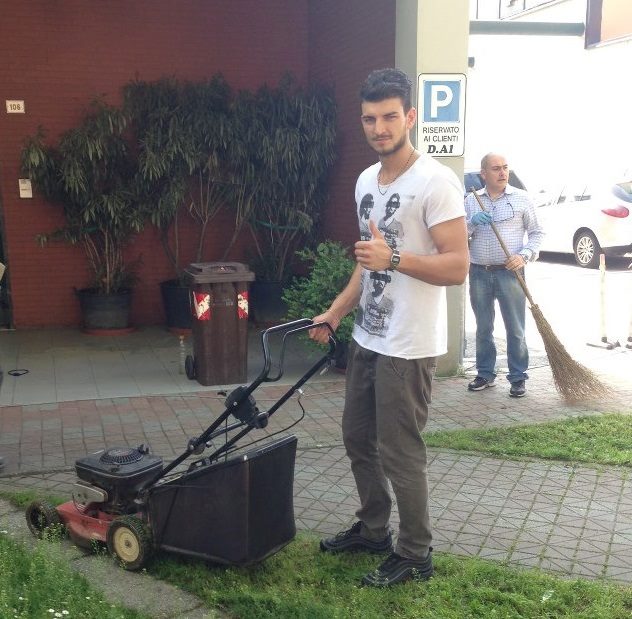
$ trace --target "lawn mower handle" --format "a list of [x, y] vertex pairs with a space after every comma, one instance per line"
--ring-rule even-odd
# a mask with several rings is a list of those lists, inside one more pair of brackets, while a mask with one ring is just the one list
[[[308, 380], [327, 363], [332, 361], [339, 342], [331, 326], [327, 323], [315, 323], [309, 319], [300, 319], [272, 327], [263, 331], [261, 335], [264, 358], [264, 366], [261, 372], [248, 387], [241, 388], [239, 394], [225, 410], [200, 436], [189, 440], [187, 450], [162, 469], [156, 476], [145, 484], [142, 491], [147, 490], [191, 455], [195, 453], [201, 453], [209, 440], [220, 434], [244, 426], [243, 430], [230, 439], [209, 456], [208, 460], [212, 461], [220, 455], [228, 450], [239, 440], [257, 426], [260, 420], [259, 416], [253, 417], [250, 421], [233, 424], [216, 433], [216, 431], [228, 418], [232, 413], [245, 403], [254, 391], [264, 382], [276, 382], [283, 376], [283, 364], [286, 346], [288, 337], [318, 327], [325, 326], [329, 331], [329, 350], [293, 385], [286, 392], [267, 412], [268, 418], [273, 414]], [[269, 377], [272, 361], [269, 346], [269, 336], [276, 333], [283, 333], [278, 372], [274, 377]]]
[[[262, 332], [262, 344], [264, 356], [264, 367], [262, 371], [255, 381], [257, 385], [261, 382], [276, 382], [282, 377], [285, 351], [287, 338], [303, 331], [307, 331], [313, 328], [321, 326], [326, 326], [330, 332], [329, 337], [329, 344], [330, 348], [327, 354], [333, 356], [337, 346], [339, 343], [331, 326], [327, 323], [315, 323], [309, 319], [300, 319], [294, 321], [271, 327]], [[278, 375], [271, 377], [269, 375], [272, 363], [272, 357], [269, 349], [268, 342], [270, 334], [283, 332], [282, 345], [279, 355]]]

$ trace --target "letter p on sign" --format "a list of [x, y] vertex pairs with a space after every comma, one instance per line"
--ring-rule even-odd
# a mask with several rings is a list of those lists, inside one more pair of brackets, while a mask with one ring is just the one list
[[459, 115], [459, 108], [461, 83], [458, 81], [424, 81], [424, 87], [423, 122], [457, 122], [460, 120]]

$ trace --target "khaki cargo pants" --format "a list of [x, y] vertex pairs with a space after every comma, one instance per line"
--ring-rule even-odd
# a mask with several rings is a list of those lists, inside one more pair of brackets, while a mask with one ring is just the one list
[[352, 341], [349, 351], [346, 379], [346, 398], [342, 422], [343, 440], [355, 479], [361, 505], [355, 515], [363, 522], [362, 535], [372, 539], [381, 539], [388, 534], [392, 502], [388, 484], [390, 480], [401, 519], [396, 552], [402, 556], [413, 559], [426, 558], [432, 537], [428, 505], [427, 460], [426, 449], [421, 433], [427, 422], [432, 382], [436, 367], [435, 357], [409, 360], [386, 356], [367, 350]]

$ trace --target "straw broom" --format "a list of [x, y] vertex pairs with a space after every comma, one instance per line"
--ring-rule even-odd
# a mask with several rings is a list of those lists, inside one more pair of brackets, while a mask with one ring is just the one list
[[[594, 373], [571, 357], [553, 331], [550, 325], [533, 299], [520, 272], [513, 271], [529, 302], [531, 312], [543, 341], [553, 376], [555, 387], [567, 402], [576, 402], [588, 399], [597, 399], [605, 397], [611, 390], [597, 378]], [[508, 259], [510, 254], [493, 221], [490, 225]], [[471, 191], [483, 212], [487, 211], [475, 189], [471, 187]]]

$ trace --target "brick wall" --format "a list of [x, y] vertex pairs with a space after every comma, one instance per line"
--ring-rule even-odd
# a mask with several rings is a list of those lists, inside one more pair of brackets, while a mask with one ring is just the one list
[[[37, 233], [51, 230], [61, 222], [58, 210], [36, 197], [30, 200], [18, 198], [19, 156], [26, 136], [32, 135], [41, 124], [52, 139], [77, 122], [84, 107], [94, 95], [103, 94], [110, 103], [120, 102], [120, 86], [133, 79], [153, 80], [170, 74], [180, 79], [205, 79], [220, 70], [234, 89], [259, 87], [264, 81], [273, 84], [288, 70], [302, 80], [307, 78], [307, 0], [177, 0], [109, 0], [105, 3], [80, 0], [33, 0], [5, 4], [0, 21], [0, 82], [3, 98], [25, 100], [26, 114], [6, 114], [3, 101], [0, 110], [0, 201], [3, 211], [15, 327], [79, 324], [79, 312], [72, 288], [85, 286], [89, 280], [81, 249], [58, 245], [40, 249], [33, 239]], [[131, 319], [137, 324], [163, 323], [157, 283], [171, 276], [154, 230], [143, 231], [128, 250], [129, 256], [142, 256], [141, 280], [136, 289]], [[227, 215], [219, 215], [208, 236], [204, 260], [219, 260], [231, 221]], [[230, 258], [244, 258], [245, 237]], [[192, 248], [183, 257], [185, 262], [192, 260]]]
[[[7, 4], [0, 18], [0, 84], [4, 99], [24, 99], [27, 114], [8, 114], [0, 107], [0, 205], [4, 219], [4, 235], [11, 283], [14, 325], [20, 327], [80, 324], [79, 309], [72, 290], [90, 282], [81, 249], [60, 245], [39, 248], [33, 239], [37, 233], [53, 230], [61, 221], [59, 211], [39, 198], [18, 198], [19, 159], [24, 139], [42, 125], [52, 140], [77, 121], [92, 96], [103, 94], [108, 102], [119, 103], [121, 86], [134, 78], [153, 80], [170, 74], [180, 79], [205, 79], [220, 70], [234, 89], [259, 87], [264, 81], [273, 84], [288, 70], [298, 77], [333, 84], [338, 102], [339, 157], [331, 178], [330, 195], [321, 235], [351, 244], [357, 237], [353, 198], [356, 175], [376, 159], [364, 141], [359, 121], [358, 87], [371, 69], [394, 65], [395, 3], [378, 0], [130, 0], [88, 1], [84, 0], [32, 0]], [[148, 228], [128, 248], [129, 258], [142, 257], [141, 278], [135, 292], [131, 319], [137, 324], [158, 324], [164, 321], [157, 283], [172, 276], [155, 230]], [[220, 213], [208, 233], [204, 260], [219, 260], [231, 222], [229, 215]], [[229, 259], [244, 260], [249, 237], [244, 234]], [[190, 240], [194, 237], [193, 222], [184, 222], [184, 237]], [[181, 257], [184, 265], [194, 257], [191, 242]]]
[[330, 197], [325, 214], [321, 236], [341, 241], [350, 247], [358, 238], [358, 229], [354, 198], [355, 183], [360, 172], [376, 161], [376, 156], [367, 144], [360, 123], [360, 111], [359, 88], [369, 72], [375, 69], [394, 66], [395, 58], [395, 2], [385, 2], [381, 0], [320, 0], [310, 3], [309, 25], [310, 29], [309, 62], [310, 78], [318, 82], [333, 84], [338, 106], [338, 159], [330, 182]]

